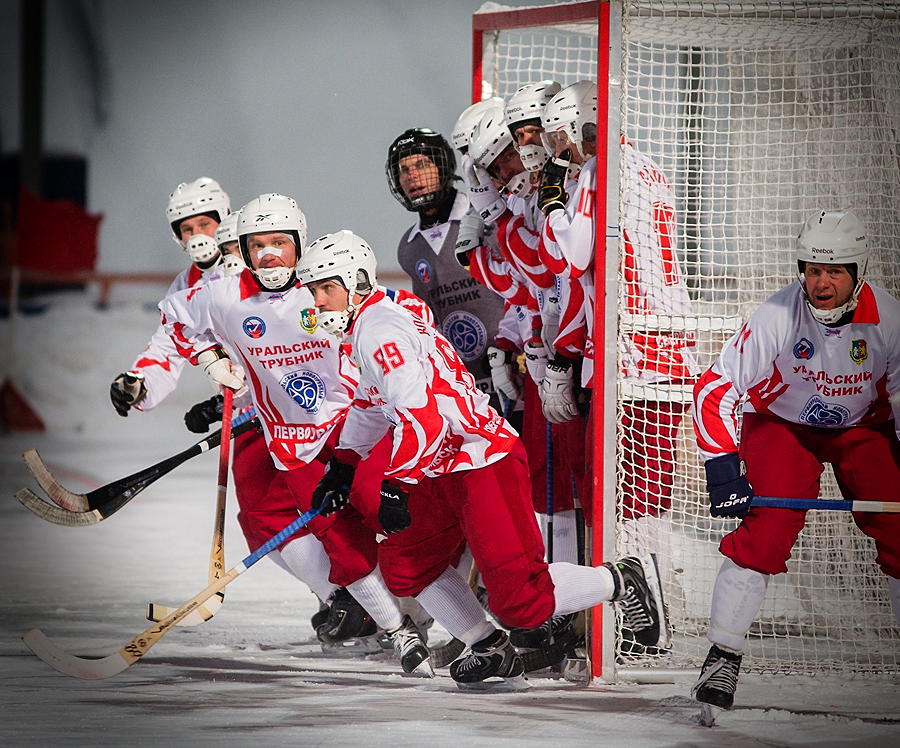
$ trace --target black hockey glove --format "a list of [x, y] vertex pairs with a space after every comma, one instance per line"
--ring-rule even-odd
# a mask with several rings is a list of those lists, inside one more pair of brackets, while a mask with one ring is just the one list
[[210, 399], [194, 405], [190, 409], [184, 416], [185, 424], [188, 430], [194, 433], [204, 433], [208, 432], [211, 424], [221, 422], [223, 418], [223, 395], [215, 395]]
[[409, 494], [407, 490], [391, 483], [387, 480], [383, 480], [381, 488], [381, 501], [378, 513], [378, 520], [386, 534], [392, 534], [407, 529], [411, 523], [411, 517], [408, 507]]
[[745, 475], [747, 468], [737, 452], [723, 455], [707, 461], [705, 467], [707, 478], [707, 487], [710, 497], [710, 514], [715, 517], [744, 517], [750, 509], [754, 493]]
[[325, 473], [312, 494], [311, 505], [313, 509], [321, 509], [321, 516], [327, 516], [349, 504], [352, 483], [355, 472], [355, 468], [332, 457], [326, 466]]
[[117, 376], [110, 387], [110, 397], [114, 408], [120, 416], [126, 417], [130, 408], [139, 403], [146, 396], [147, 391], [143, 374], [132, 372], [125, 372]]
[[538, 201], [538, 206], [545, 216], [558, 209], [564, 209], [569, 197], [565, 190], [568, 170], [572, 154], [570, 149], [566, 149], [558, 157], [552, 158], [545, 164], [542, 170], [539, 184]]

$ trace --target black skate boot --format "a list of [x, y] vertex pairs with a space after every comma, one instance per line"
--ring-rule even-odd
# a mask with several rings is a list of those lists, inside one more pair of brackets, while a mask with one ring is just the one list
[[573, 625], [577, 614], [567, 614], [552, 617], [538, 629], [515, 628], [509, 631], [509, 639], [522, 659], [526, 673], [560, 665], [565, 657], [567, 648], [575, 639]]
[[732, 710], [742, 656], [740, 653], [714, 645], [710, 649], [702, 668], [700, 677], [692, 689], [691, 694], [695, 699], [703, 704], [714, 706], [726, 710]]
[[430, 659], [430, 653], [419, 630], [408, 615], [403, 618], [400, 628], [386, 632], [390, 638], [394, 649], [400, 661], [404, 673], [415, 675], [421, 677], [433, 678], [435, 674]]
[[373, 654], [382, 651], [376, 639], [377, 626], [372, 618], [346, 588], [340, 588], [332, 594], [327, 619], [316, 628], [316, 635], [325, 653], [348, 654]]
[[496, 630], [486, 638], [476, 643], [459, 659], [453, 662], [450, 667], [451, 676], [461, 690], [526, 690], [530, 687], [524, 677], [524, 664], [511, 644], [505, 630]]
[[314, 631], [317, 631], [318, 627], [325, 623], [328, 619], [330, 607], [326, 602], [319, 600], [320, 605], [318, 611], [311, 617], [310, 622]]
[[614, 563], [606, 562], [602, 565], [611, 571], [614, 581], [614, 590], [612, 601], [616, 603], [623, 616], [623, 625], [630, 629], [635, 641], [645, 647], [667, 647], [669, 643], [668, 621], [655, 561], [650, 554], [642, 558], [626, 557]]

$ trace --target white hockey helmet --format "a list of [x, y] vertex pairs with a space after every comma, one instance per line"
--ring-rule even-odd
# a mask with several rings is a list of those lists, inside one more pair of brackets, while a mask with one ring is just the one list
[[[469, 156], [473, 158], [476, 164], [487, 171], [494, 162], [507, 148], [514, 147], [513, 139], [505, 123], [502, 108], [494, 107], [485, 112], [479, 122], [472, 131], [469, 152]], [[524, 198], [533, 190], [527, 172], [523, 171], [509, 179], [506, 188], [511, 193]]]
[[294, 266], [254, 269], [248, 247], [248, 239], [252, 234], [275, 232], [285, 233], [293, 237], [296, 253], [299, 258], [306, 249], [307, 227], [305, 217], [295, 200], [289, 197], [275, 193], [268, 193], [251, 200], [241, 209], [237, 229], [238, 239], [243, 261], [264, 288], [273, 291], [282, 291], [296, 284]]
[[555, 155], [555, 141], [558, 136], [564, 134], [577, 149], [581, 158], [585, 160], [589, 157], [583, 149], [583, 142], [596, 142], [597, 134], [597, 84], [589, 80], [582, 80], [562, 89], [546, 105], [541, 115], [541, 124], [545, 131], [542, 135], [544, 146], [551, 155]]
[[166, 211], [166, 216], [175, 236], [176, 242], [183, 247], [179, 227], [182, 220], [198, 215], [209, 213], [214, 215], [219, 224], [231, 213], [229, 198], [216, 181], [207, 177], [201, 177], [191, 182], [180, 183], [170, 195]]
[[192, 261], [203, 271], [208, 271], [220, 264], [222, 259], [222, 255], [216, 242], [214, 239], [204, 234], [195, 234], [189, 238], [185, 246], [185, 251], [190, 257]]
[[469, 148], [472, 131], [478, 123], [485, 112], [494, 107], [503, 107], [503, 100], [499, 97], [492, 97], [475, 103], [466, 108], [459, 117], [451, 132], [451, 145], [462, 154], [466, 154]]
[[796, 242], [796, 256], [801, 283], [807, 262], [826, 264], [843, 265], [854, 276], [855, 286], [850, 299], [843, 306], [830, 310], [820, 310], [809, 305], [814, 317], [825, 325], [835, 322], [845, 314], [856, 308], [871, 254], [865, 224], [851, 211], [817, 211], [803, 225]]
[[377, 265], [375, 254], [365, 241], [347, 229], [320, 237], [309, 246], [297, 264], [296, 273], [300, 283], [306, 285], [312, 282], [335, 279], [348, 290], [348, 307], [342, 311], [329, 311], [317, 312], [317, 319], [324, 329], [338, 336], [347, 330], [357, 308], [353, 303], [353, 298], [356, 293], [366, 296], [377, 287], [376, 269]]
[[216, 244], [220, 247], [224, 244], [234, 241], [238, 241], [237, 227], [240, 216], [240, 211], [232, 213], [221, 221], [216, 231], [215, 238]]
[[531, 143], [520, 146], [515, 138], [515, 131], [519, 128], [530, 125], [541, 128], [541, 115], [546, 105], [561, 89], [561, 84], [551, 80], [544, 80], [537, 83], [527, 85], [522, 87], [511, 96], [504, 109], [504, 117], [524, 166], [529, 171], [539, 171], [550, 157], [544, 146]]

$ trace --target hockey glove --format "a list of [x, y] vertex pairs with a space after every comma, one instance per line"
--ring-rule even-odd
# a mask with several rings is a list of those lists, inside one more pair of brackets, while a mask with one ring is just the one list
[[494, 389], [510, 400], [517, 401], [522, 397], [515, 380], [515, 365], [510, 361], [511, 356], [507, 352], [490, 345], [487, 350], [487, 360], [489, 364]]
[[355, 472], [355, 468], [332, 457], [326, 466], [324, 475], [313, 492], [311, 499], [311, 508], [316, 509], [321, 508], [321, 516], [329, 516], [349, 503], [352, 483]]
[[208, 432], [211, 424], [221, 422], [223, 418], [223, 395], [216, 395], [208, 400], [198, 403], [191, 407], [184, 417], [185, 424], [188, 430], [194, 433], [204, 433]]
[[380, 493], [381, 499], [378, 515], [378, 519], [385, 534], [393, 534], [409, 528], [411, 522], [411, 517], [408, 507], [409, 494], [406, 489], [391, 483], [387, 480], [383, 480]]
[[746, 466], [735, 451], [706, 461], [707, 488], [710, 498], [710, 512], [713, 517], [744, 517], [750, 509], [754, 493], [746, 477]]
[[572, 153], [570, 149], [566, 149], [557, 157], [551, 158], [543, 167], [539, 184], [538, 203], [539, 208], [545, 216], [556, 210], [564, 209], [569, 197], [565, 190], [569, 165]]
[[480, 216], [473, 211], [464, 215], [460, 221], [455, 249], [455, 256], [460, 265], [468, 271], [470, 266], [470, 255], [471, 251], [482, 244], [484, 232], [484, 223]]
[[141, 402], [146, 396], [147, 392], [144, 375], [137, 372], [125, 372], [117, 376], [110, 387], [110, 396], [113, 406], [118, 414], [123, 417], [127, 417], [129, 409]]
[[540, 387], [540, 394], [544, 417], [550, 422], [556, 424], [567, 422], [572, 420], [578, 415], [578, 411], [573, 389], [572, 361], [562, 356], [557, 355], [554, 360], [547, 363], [543, 380]]
[[549, 356], [546, 348], [542, 346], [530, 342], [525, 344], [524, 348], [525, 356], [525, 363], [529, 376], [539, 388], [544, 378]]
[[489, 174], [481, 167], [470, 160], [466, 164], [466, 180], [469, 185], [469, 201], [473, 209], [482, 219], [486, 223], [494, 223], [507, 209], [506, 203], [501, 197]]
[[235, 390], [236, 397], [243, 394], [249, 390], [244, 383], [244, 372], [243, 367], [233, 364], [225, 351], [222, 347], [218, 346], [201, 352], [197, 357], [197, 364], [202, 367], [217, 393], [221, 394], [225, 387]]

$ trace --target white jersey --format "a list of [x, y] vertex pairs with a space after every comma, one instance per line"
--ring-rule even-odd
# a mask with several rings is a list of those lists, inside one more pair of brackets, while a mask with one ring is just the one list
[[[129, 370], [144, 374], [147, 395], [134, 408], [141, 411], [148, 411], [154, 408], [175, 389], [186, 361], [178, 352], [173, 342], [160, 324], [147, 346]], [[208, 272], [203, 272], [193, 264], [178, 274], [166, 292], [166, 297], [188, 288], [204, 284], [222, 277], [221, 267]]]
[[740, 330], [726, 344], [713, 366], [701, 377], [694, 389], [694, 423], [701, 454], [705, 460], [738, 450], [736, 410], [743, 395], [748, 395], [742, 411], [772, 414], [792, 423], [824, 428], [836, 428], [883, 423], [893, 419], [896, 427], [900, 422], [900, 405], [890, 405], [889, 395], [900, 390], [900, 302], [881, 289], [865, 284], [851, 323], [837, 327], [826, 327], [813, 317], [798, 281], [774, 294], [753, 313]]
[[196, 364], [196, 354], [215, 346], [222, 338], [237, 363], [244, 367], [251, 395], [273, 460], [279, 469], [287, 470], [307, 464], [317, 456], [334, 427], [343, 421], [358, 381], [356, 370], [341, 352], [338, 339], [318, 327], [313, 298], [302, 285], [277, 294], [261, 289], [248, 269], [241, 274], [169, 296], [160, 305], [163, 324], [181, 354]]
[[361, 376], [360, 383], [341, 435], [340, 447], [365, 456], [386, 432], [388, 427], [393, 427], [393, 445], [391, 461], [385, 475], [406, 483], [417, 483], [423, 478], [483, 467], [505, 457], [518, 437], [513, 429], [489, 404], [489, 397], [475, 386], [475, 381], [447, 339], [431, 326], [408, 310], [388, 300], [380, 290], [364, 300], [345, 336]]

